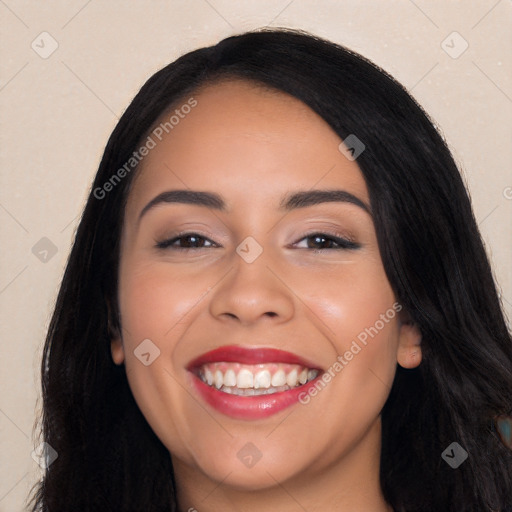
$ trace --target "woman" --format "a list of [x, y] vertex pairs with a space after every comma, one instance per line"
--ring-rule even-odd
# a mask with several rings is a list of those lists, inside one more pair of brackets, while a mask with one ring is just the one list
[[512, 412], [512, 344], [468, 196], [448, 148], [420, 107], [396, 81], [372, 63], [345, 48], [304, 33], [288, 30], [268, 30], [226, 38], [215, 46], [188, 53], [149, 79], [121, 118], [108, 143], [79, 226], [48, 333], [43, 360], [43, 438], [59, 455], [48, 468], [34, 498], [34, 510], [217, 510], [512, 511], [512, 452], [500, 427]]

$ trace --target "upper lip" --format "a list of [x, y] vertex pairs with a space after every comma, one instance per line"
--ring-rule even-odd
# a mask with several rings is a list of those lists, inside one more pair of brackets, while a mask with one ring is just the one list
[[274, 363], [280, 363], [295, 364], [312, 369], [322, 370], [315, 363], [290, 352], [274, 348], [260, 347], [251, 347], [235, 345], [226, 345], [205, 353], [191, 361], [187, 366], [187, 370], [192, 370], [208, 363], [217, 362], [236, 362], [249, 365], [255, 364]]

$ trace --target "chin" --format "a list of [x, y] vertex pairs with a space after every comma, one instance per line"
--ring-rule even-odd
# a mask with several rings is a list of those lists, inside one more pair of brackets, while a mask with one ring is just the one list
[[208, 477], [215, 481], [222, 482], [222, 486], [228, 486], [233, 489], [243, 492], [252, 491], [260, 491], [269, 488], [275, 487], [277, 483], [281, 484], [298, 474], [289, 467], [286, 467], [282, 464], [272, 465], [262, 459], [251, 468], [245, 467], [241, 464], [237, 464], [225, 465], [212, 471], [205, 471]]

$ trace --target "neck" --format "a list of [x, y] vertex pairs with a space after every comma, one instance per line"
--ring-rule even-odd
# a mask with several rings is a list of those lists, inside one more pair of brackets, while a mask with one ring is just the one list
[[256, 490], [240, 490], [229, 485], [229, 475], [222, 475], [217, 482], [210, 478], [198, 469], [173, 458], [176, 485], [178, 492], [178, 512], [233, 512], [241, 510], [245, 512], [259, 512], [263, 510], [278, 510], [282, 512], [295, 512], [299, 510], [321, 510], [325, 512], [356, 511], [393, 512], [392, 507], [385, 501], [381, 491], [379, 475], [381, 439], [380, 416], [359, 442], [341, 458], [319, 468], [311, 468], [284, 481], [278, 481], [267, 470], [268, 480], [265, 486]]

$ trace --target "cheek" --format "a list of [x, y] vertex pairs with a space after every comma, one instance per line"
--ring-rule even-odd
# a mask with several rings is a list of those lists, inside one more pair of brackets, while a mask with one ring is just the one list
[[[191, 417], [186, 408], [192, 407], [187, 402], [188, 394], [184, 394], [182, 384], [184, 369], [180, 366], [181, 360], [177, 356], [180, 338], [194, 316], [194, 308], [207, 289], [204, 279], [180, 279], [176, 272], [170, 272], [168, 265], [155, 263], [145, 263], [135, 264], [129, 261], [121, 275], [119, 293], [126, 371], [131, 390], [140, 409], [156, 434], [167, 447], [176, 455], [186, 458], [188, 453], [184, 447], [192, 443], [183, 418]], [[151, 362], [146, 367], [137, 356], [142, 341], [148, 339], [156, 345], [157, 353], [151, 344], [148, 349]], [[154, 361], [153, 354], [158, 354]]]
[[137, 266], [132, 265], [129, 274], [127, 271], [121, 278], [119, 297], [123, 326], [131, 337], [165, 339], [167, 348], [172, 343], [170, 334], [179, 323], [186, 321], [187, 316], [194, 308], [209, 288], [204, 279], [187, 278], [185, 282], [176, 270], [171, 272], [168, 265], [155, 263], [146, 263]]
[[[174, 387], [169, 385], [176, 378], [182, 378], [178, 374], [183, 371], [176, 356], [180, 337], [194, 315], [194, 308], [205, 291], [204, 279], [195, 285], [188, 279], [186, 285], [174, 272], [170, 272], [168, 264], [128, 262], [121, 275], [119, 290], [119, 298], [126, 368], [133, 392], [136, 397], [150, 392], [154, 394], [140, 402], [151, 403], [157, 397], [164, 398], [168, 389], [172, 395]], [[145, 365], [142, 354], [149, 353], [145, 360], [150, 364]]]
[[395, 374], [398, 339], [398, 327], [397, 316], [400, 306], [395, 302], [392, 294], [373, 295], [373, 300], [370, 301], [355, 294], [346, 293], [342, 296], [334, 297], [331, 303], [324, 298], [315, 302], [315, 311], [324, 324], [330, 327], [326, 335], [333, 348], [331, 360], [327, 362], [332, 374], [342, 377], [334, 380], [345, 389], [339, 391], [344, 394], [356, 393], [364, 397], [367, 389], [368, 396], [375, 396], [371, 389], [379, 388], [383, 391], [389, 391]]
[[339, 355], [350, 349], [351, 342], [358, 339], [363, 342], [368, 339], [378, 338], [385, 345], [397, 337], [396, 329], [391, 327], [400, 307], [396, 302], [394, 293], [388, 281], [380, 261], [375, 258], [369, 258], [362, 262], [340, 266], [333, 271], [309, 278], [295, 285], [302, 288], [301, 297], [307, 298], [307, 304], [318, 320], [316, 324], [322, 327], [322, 331], [335, 347]]
[[[396, 370], [396, 354], [398, 338], [397, 304], [391, 291], [381, 287], [380, 291], [375, 289], [371, 300], [364, 294], [347, 290], [314, 301], [316, 314], [333, 329], [328, 334], [334, 353], [327, 363], [323, 381], [310, 396], [304, 396], [304, 422], [313, 417], [322, 416], [322, 436], [331, 440], [326, 455], [333, 463], [340, 453], [344, 453], [348, 447], [353, 446], [365, 435], [377, 419], [389, 395]], [[318, 442], [316, 438], [310, 440], [311, 444]]]
[[[315, 287], [308, 286], [309, 294], [304, 293], [303, 297], [307, 297], [307, 304], [316, 318], [316, 323], [332, 347], [330, 359], [326, 365], [332, 375], [327, 385], [333, 393], [322, 393], [325, 407], [329, 407], [329, 414], [336, 418], [350, 410], [354, 423], [354, 431], [358, 429], [357, 422], [373, 419], [379, 412], [386, 399], [392, 384], [396, 369], [396, 354], [398, 343], [398, 313], [401, 309], [390, 286], [382, 266], [377, 264], [370, 264], [363, 266], [346, 267], [336, 276], [326, 277], [315, 281]], [[332, 401], [334, 394], [340, 407], [330, 407], [327, 398]], [[344, 419], [346, 425], [351, 422]], [[332, 424], [339, 424], [336, 419]]]

